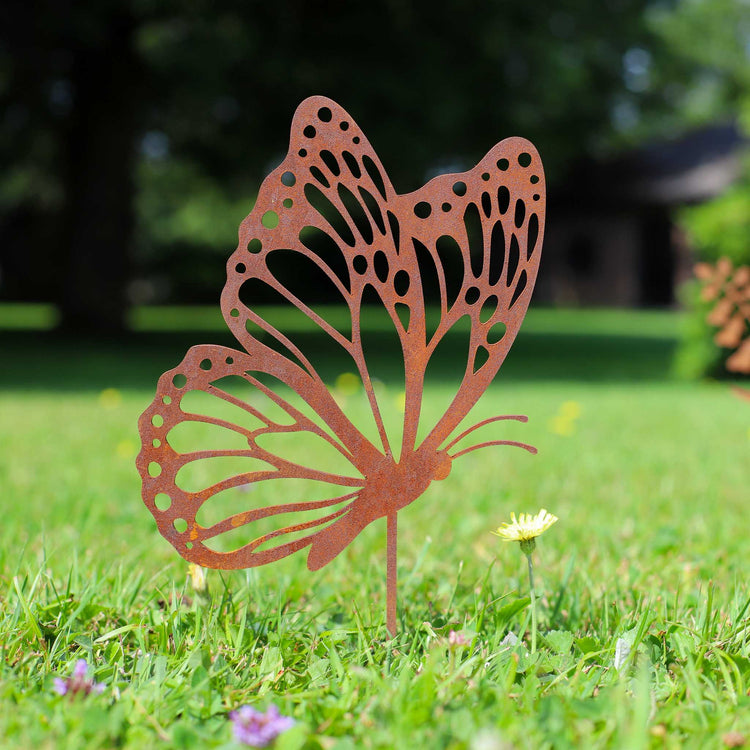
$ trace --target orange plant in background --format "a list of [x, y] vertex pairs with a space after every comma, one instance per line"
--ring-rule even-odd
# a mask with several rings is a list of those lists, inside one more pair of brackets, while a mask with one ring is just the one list
[[731, 372], [750, 374], [750, 266], [744, 265], [735, 269], [730, 259], [722, 258], [715, 264], [700, 263], [695, 266], [695, 276], [703, 282], [702, 299], [716, 303], [707, 317], [708, 323], [719, 328], [714, 338], [716, 344], [727, 349], [734, 350], [726, 362], [726, 368]]

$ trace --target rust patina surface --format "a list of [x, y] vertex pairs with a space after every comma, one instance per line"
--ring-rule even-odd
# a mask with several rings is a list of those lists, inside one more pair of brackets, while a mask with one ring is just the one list
[[[537, 275], [544, 227], [545, 180], [540, 157], [531, 143], [515, 136], [496, 144], [470, 172], [438, 176], [413, 193], [397, 194], [370, 143], [350, 115], [329, 98], [311, 97], [300, 105], [293, 119], [289, 149], [283, 163], [262, 182], [256, 205], [240, 226], [238, 247], [229, 260], [221, 304], [222, 315], [240, 346], [235, 349], [210, 344], [191, 347], [182, 362], [159, 379], [156, 397], [139, 419], [142, 449], [137, 459], [144, 501], [164, 536], [186, 560], [208, 567], [229, 569], [263, 565], [305, 548], [311, 571], [330, 563], [370, 522], [387, 518], [387, 625], [393, 635], [396, 631], [396, 577], [397, 515], [434, 481], [448, 478], [453, 459], [484, 446], [514, 445], [535, 453], [531, 446], [501, 439], [461, 446], [478, 427], [503, 420], [527, 420], [519, 415], [499, 415], [454, 434], [504, 362], [527, 310]], [[271, 296], [300, 314], [347, 354], [365, 392], [375, 428], [369, 434], [351, 421], [313, 363], [315, 353], [276, 323], [253, 301]], [[363, 347], [362, 316], [368, 314], [365, 299], [389, 315], [404, 361], [403, 429], [389, 432], [368, 365], [379, 353]], [[467, 340], [465, 370], [450, 405], [431, 425], [421, 420], [426, 369], [442, 339], [460, 320]], [[205, 487], [193, 487], [184, 477], [193, 463], [217, 459], [246, 460], [249, 466]], [[181, 446], [176, 436], [185, 423], [199, 423], [229, 435], [234, 442], [192, 450]], [[325, 443], [348, 471], [310, 464], [291, 447], [300, 435]], [[304, 297], [319, 281], [349, 314], [346, 327], [329, 322], [326, 311]], [[240, 506], [220, 519], [204, 520], [200, 511], [220, 494], [238, 491]], [[330, 490], [321, 496], [289, 500], [283, 484], [304, 478]], [[189, 400], [199, 391], [242, 417], [236, 420], [195, 408]], [[255, 505], [251, 488], [278, 479], [277, 503]], [[429, 321], [425, 309], [426, 277], [439, 296], [439, 321]], [[260, 529], [233, 547], [215, 543], [225, 533]], [[242, 382], [249, 396], [224, 385], [231, 381]], [[298, 291], [293, 278], [306, 280]]]

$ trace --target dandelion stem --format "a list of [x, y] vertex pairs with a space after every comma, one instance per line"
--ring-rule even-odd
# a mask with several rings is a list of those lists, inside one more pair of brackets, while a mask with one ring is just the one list
[[532, 621], [531, 644], [531, 654], [535, 653], [536, 649], [537, 625], [536, 600], [533, 572], [532, 554], [530, 552], [526, 554], [528, 564], [529, 582]]

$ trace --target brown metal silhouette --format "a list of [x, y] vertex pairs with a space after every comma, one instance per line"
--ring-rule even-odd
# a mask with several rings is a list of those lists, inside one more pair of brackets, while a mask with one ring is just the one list
[[750, 375], [750, 266], [741, 266], [735, 269], [730, 259], [722, 258], [714, 265], [702, 263], [695, 265], [695, 276], [703, 282], [702, 298], [707, 301], [717, 301], [707, 317], [708, 324], [719, 328], [714, 338], [715, 343], [721, 347], [734, 350], [725, 363], [728, 371]]
[[[453, 458], [490, 445], [514, 445], [535, 453], [530, 445], [496, 439], [461, 449], [456, 445], [481, 426], [507, 419], [526, 421], [524, 416], [499, 416], [484, 420], [449, 439], [499, 370], [526, 314], [538, 269], [544, 225], [545, 181], [540, 157], [531, 143], [516, 136], [500, 142], [470, 172], [438, 176], [412, 194], [396, 193], [371, 145], [351, 117], [332, 100], [312, 96], [300, 105], [293, 119], [289, 151], [282, 164], [263, 181], [254, 209], [240, 226], [238, 247], [227, 263], [228, 278], [221, 299], [222, 314], [242, 350], [206, 344], [191, 348], [182, 362], [159, 379], [156, 397], [139, 419], [142, 449], [137, 459], [144, 500], [162, 533], [186, 560], [208, 567], [230, 569], [264, 565], [308, 546], [308, 569], [317, 570], [335, 558], [367, 525], [384, 516], [387, 520], [387, 627], [396, 634], [397, 512], [417, 499], [433, 481], [447, 478]], [[259, 288], [272, 291], [291, 309], [296, 309], [349, 354], [364, 387], [379, 437], [373, 442], [349, 420], [301, 347], [243, 298]], [[389, 315], [403, 351], [405, 379], [403, 430], [399, 452], [392, 447], [367, 365], [360, 329], [363, 297], [374, 296]], [[468, 356], [463, 380], [446, 412], [418, 438], [425, 372], [439, 342], [462, 317], [470, 321]], [[205, 503], [223, 491], [271, 480], [302, 478], [332, 485], [331, 497], [241, 510], [217, 522], [200, 524], [195, 518]], [[315, 275], [335, 290], [351, 317], [351, 327], [341, 331], [319, 310], [276, 278], [290, 269]], [[347, 475], [287, 459], [266, 444], [271, 437], [314, 436], [338, 452], [352, 469]], [[188, 489], [177, 473], [199, 460], [220, 458], [249, 459], [259, 465], [201, 489]], [[187, 422], [210, 424], [243, 441], [241, 447], [183, 451], [173, 448], [171, 430]], [[278, 526], [232, 551], [217, 551], [210, 546], [215, 537], [263, 519], [278, 519]], [[184, 398], [197, 390], [246, 415], [252, 426], [241, 426], [219, 416], [191, 412]], [[426, 319], [423, 278], [426, 271], [436, 278], [440, 296], [440, 317], [434, 331]], [[270, 408], [232, 394], [221, 382], [232, 376], [251, 386]], [[448, 274], [439, 248], [452, 244], [459, 271]], [[305, 520], [285, 527], [283, 514], [303, 512]]]

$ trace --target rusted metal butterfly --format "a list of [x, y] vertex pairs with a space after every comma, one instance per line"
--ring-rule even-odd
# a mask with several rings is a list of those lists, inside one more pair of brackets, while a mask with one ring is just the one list
[[[207, 567], [230, 569], [263, 565], [308, 547], [308, 567], [315, 571], [333, 560], [370, 522], [387, 517], [387, 626], [396, 633], [396, 576], [397, 514], [436, 481], [447, 478], [454, 458], [488, 445], [514, 445], [535, 453], [530, 445], [497, 439], [460, 449], [457, 444], [481, 426], [504, 419], [527, 421], [523, 416], [496, 416], [452, 436], [502, 365], [527, 310], [538, 269], [544, 223], [545, 180], [539, 155], [529, 141], [513, 137], [500, 142], [468, 173], [437, 176], [415, 193], [397, 194], [363, 132], [339, 105], [323, 97], [310, 97], [299, 106], [293, 120], [289, 150], [282, 164], [263, 181], [254, 209], [239, 227], [239, 246], [229, 260], [220, 310], [242, 350], [207, 344], [191, 348], [182, 362], [159, 379], [156, 397], [139, 419], [142, 448], [137, 460], [144, 502], [155, 517], [160, 532], [185, 559]], [[286, 306], [303, 314], [329, 342], [342, 347], [362, 381], [375, 427], [371, 439], [348, 418], [301, 346], [257, 309], [256, 302], [271, 290]], [[400, 343], [405, 376], [400, 448], [392, 444], [367, 364], [378, 352], [364, 351], [362, 339], [363, 300], [372, 298], [387, 315]], [[445, 335], [462, 319], [468, 326], [468, 353], [464, 375], [449, 406], [433, 425], [420, 424], [426, 368]], [[253, 493], [239, 497], [244, 506], [212, 523], [201, 517], [202, 509], [228, 490], [257, 487], [277, 479], [281, 502], [253, 507]], [[193, 464], [220, 458], [249, 461], [252, 465], [208, 486], [190, 487], [181, 478]], [[290, 454], [283, 441], [303, 434], [334, 450], [350, 471], [327, 471], [314, 460]], [[175, 434], [187, 423], [216, 427], [240, 441], [232, 446], [183, 450]], [[304, 295], [321, 284], [337, 296], [351, 323], [337, 327]], [[241, 416], [239, 425], [222, 415], [199, 413], [189, 400], [200, 391]], [[302, 478], [327, 489], [322, 495], [288, 503], [285, 487]], [[275, 524], [231, 550], [223, 549], [216, 539], [237, 529], [260, 528], [271, 521]], [[425, 275], [432, 275], [440, 300], [438, 325], [429, 324], [425, 303]], [[223, 385], [230, 380], [241, 382], [250, 393], [240, 394]], [[289, 280], [294, 277], [304, 280], [299, 293]], [[451, 272], [444, 253], [455, 253]], [[290, 513], [303, 519], [287, 526]]]

